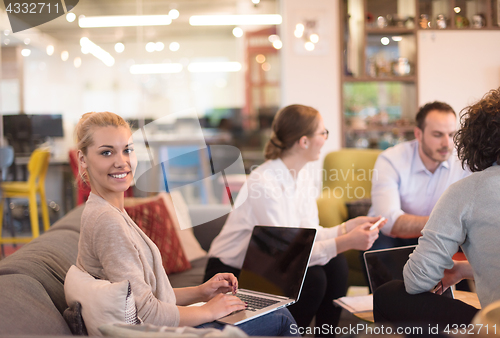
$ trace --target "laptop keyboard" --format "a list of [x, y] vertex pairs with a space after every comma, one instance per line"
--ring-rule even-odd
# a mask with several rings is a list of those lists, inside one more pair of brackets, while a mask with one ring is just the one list
[[254, 296], [246, 294], [241, 294], [237, 293], [236, 296], [248, 304], [247, 310], [254, 311], [258, 310], [277, 303], [280, 301], [276, 300]]

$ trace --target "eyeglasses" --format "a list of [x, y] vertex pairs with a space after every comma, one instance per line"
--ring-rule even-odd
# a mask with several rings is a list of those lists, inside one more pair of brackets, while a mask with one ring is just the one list
[[326, 139], [328, 139], [329, 135], [329, 132], [326, 128], [324, 131], [317, 134], [315, 135], [321, 135]]

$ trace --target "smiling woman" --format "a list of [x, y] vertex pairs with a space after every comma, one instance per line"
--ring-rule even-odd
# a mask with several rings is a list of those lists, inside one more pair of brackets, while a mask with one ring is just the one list
[[133, 178], [132, 173], [136, 166], [136, 162], [134, 154], [130, 127], [121, 117], [109, 112], [89, 113], [84, 114], [77, 127], [78, 147], [78, 158], [81, 170], [82, 179], [90, 184], [92, 193], [103, 198], [119, 209], [123, 211], [123, 194], [130, 186]]
[[[80, 120], [76, 129], [78, 145], [78, 158], [83, 178], [91, 185], [91, 192], [82, 215], [82, 220], [76, 265], [81, 270], [96, 278], [114, 283], [129, 281], [138, 317], [145, 323], [161, 326], [191, 326], [222, 329], [224, 325], [213, 322], [234, 311], [243, 310], [247, 305], [235, 295], [238, 287], [238, 282], [235, 276], [229, 273], [219, 273], [205, 283], [196, 287], [173, 289], [165, 272], [159, 249], [128, 215], [124, 208], [124, 193], [130, 186], [136, 164], [130, 128], [122, 118], [115, 114], [107, 112], [85, 114]], [[249, 335], [268, 336], [293, 335], [289, 329], [295, 322], [287, 309], [281, 309], [238, 326]], [[204, 301], [206, 305], [190, 307], [186, 306]], [[77, 281], [68, 281], [68, 288], [73, 287]], [[82, 313], [84, 321], [87, 321], [85, 313]]]

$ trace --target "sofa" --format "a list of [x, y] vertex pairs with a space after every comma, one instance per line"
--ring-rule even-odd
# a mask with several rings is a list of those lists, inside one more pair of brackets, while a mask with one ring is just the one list
[[[372, 179], [377, 179], [377, 175], [373, 171], [376, 160], [381, 151], [376, 149], [342, 149], [330, 153], [325, 157], [323, 165], [322, 182], [322, 192], [317, 201], [319, 221], [322, 226], [327, 227], [331, 227], [340, 224], [348, 219], [363, 215], [366, 215], [371, 204], [371, 183]], [[349, 275], [348, 284], [361, 286], [367, 285], [360, 259], [360, 252], [357, 250], [349, 250], [344, 253], [347, 259], [349, 268]]]
[[[0, 261], [0, 335], [71, 335], [71, 331], [63, 317], [63, 313], [67, 306], [64, 294], [64, 280], [67, 272], [71, 265], [75, 264], [77, 256], [81, 213], [83, 209], [83, 205], [71, 211], [55, 223], [48, 231], [24, 246], [13, 254]], [[206, 254], [190, 262], [192, 266], [189, 270], [169, 275], [172, 286], [177, 287], [199, 285], [202, 281], [207, 258]], [[203, 249], [208, 250], [212, 240], [218, 233], [224, 224], [226, 216], [222, 216], [211, 221], [193, 228], [194, 235]], [[195, 219], [201, 214], [205, 217], [214, 211], [214, 207], [201, 206], [189, 208], [189, 215]], [[226, 205], [219, 207], [229, 209]]]

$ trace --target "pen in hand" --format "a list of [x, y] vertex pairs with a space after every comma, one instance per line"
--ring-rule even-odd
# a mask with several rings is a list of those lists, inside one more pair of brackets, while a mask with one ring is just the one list
[[371, 226], [370, 226], [369, 230], [371, 231], [375, 229], [385, 220], [387, 219], [385, 217], [381, 217], [378, 221]]

